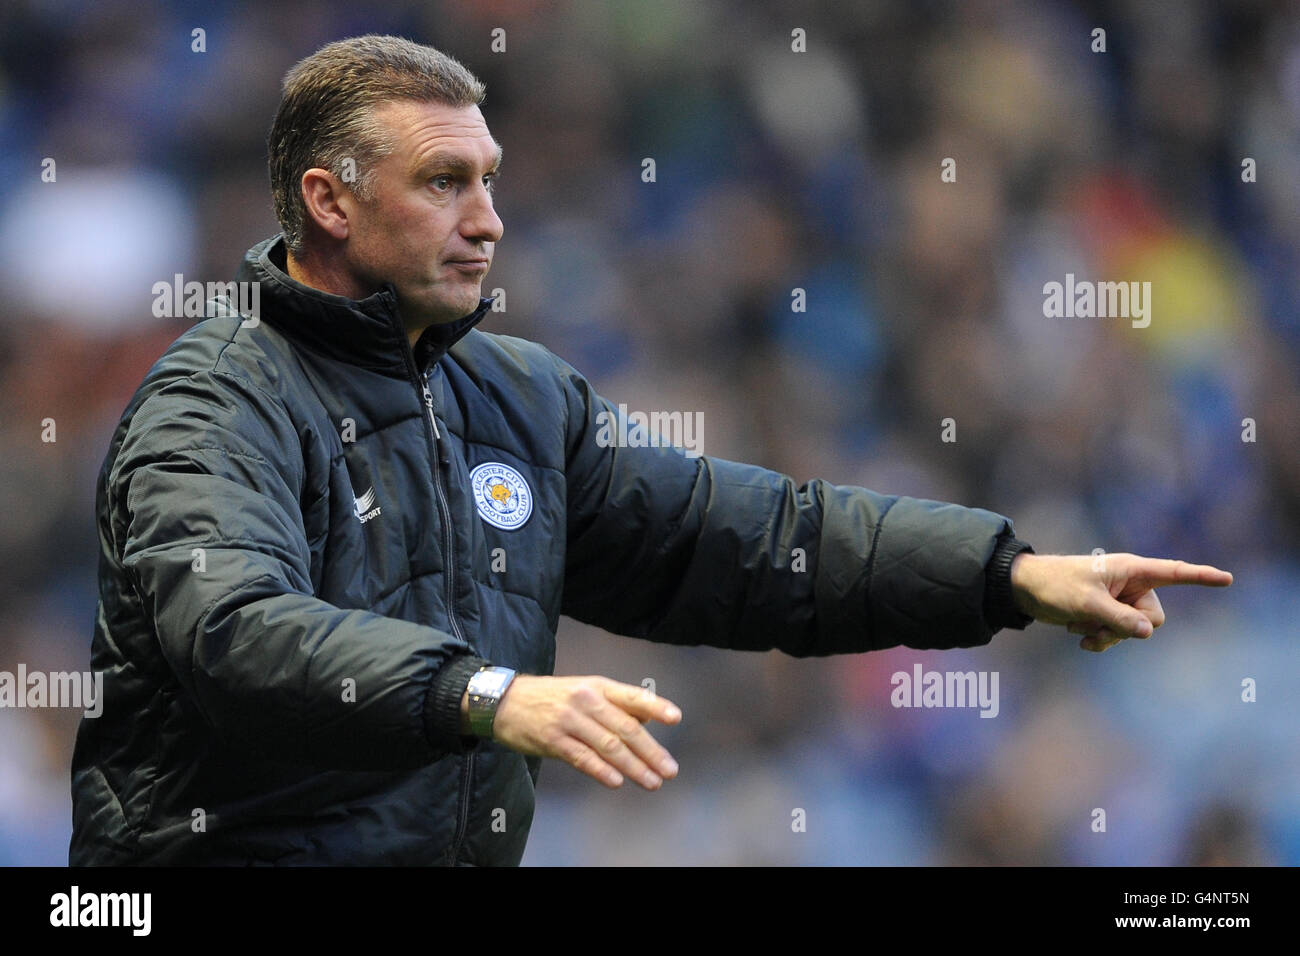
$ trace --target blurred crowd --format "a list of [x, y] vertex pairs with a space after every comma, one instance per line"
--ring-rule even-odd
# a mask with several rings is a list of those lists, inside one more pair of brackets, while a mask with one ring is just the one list
[[[505, 152], [496, 205], [506, 228], [484, 290], [505, 289], [508, 305], [482, 328], [538, 340], [585, 372], [603, 395], [632, 409], [702, 411], [705, 454], [761, 464], [790, 475], [987, 508], [1007, 515], [1040, 553], [1133, 552], [1213, 564], [1237, 575], [1229, 591], [1162, 591], [1168, 622], [1151, 641], [1087, 655], [1059, 628], [1002, 631], [987, 648], [808, 659], [654, 645], [563, 621], [556, 671], [654, 682], [686, 715], [681, 726], [656, 731], [683, 769], [661, 792], [610, 791], [556, 761], [543, 767], [527, 863], [1069, 864], [1300, 863], [1300, 672], [1295, 641], [1300, 610], [1300, 22], [1283, 5], [1263, 2], [819, 3], [618, 0], [438, 2], [15, 2], [0, 11], [0, 588], [0, 669], [87, 670], [96, 603], [95, 483], [111, 432], [142, 375], [190, 320], [153, 318], [151, 286], [178, 273], [207, 282], [231, 279], [245, 249], [275, 232], [264, 146], [284, 71], [327, 41], [367, 32], [402, 34], [455, 55], [488, 84], [483, 113]], [[64, 864], [71, 825], [69, 765], [78, 712], [0, 709], [0, 864]], [[929, 669], [998, 671], [1001, 711], [894, 709], [889, 675], [919, 662]], [[1067, 277], [1152, 283], [1151, 320], [1045, 317], [1043, 285]], [[1257, 681], [1257, 700], [1242, 701], [1243, 679]]]

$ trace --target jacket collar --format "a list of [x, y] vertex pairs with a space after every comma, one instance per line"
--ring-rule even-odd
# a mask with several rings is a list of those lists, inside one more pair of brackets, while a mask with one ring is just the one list
[[[342, 362], [404, 376], [408, 369], [406, 358], [411, 352], [406, 332], [398, 314], [395, 290], [391, 283], [364, 299], [354, 300], [307, 286], [287, 275], [286, 252], [281, 233], [249, 248], [237, 272], [236, 281], [258, 282], [260, 318], [306, 346]], [[485, 317], [494, 298], [482, 297], [475, 311], [452, 322], [430, 326], [418, 337], [413, 355], [417, 371], [424, 376], [451, 347]]]

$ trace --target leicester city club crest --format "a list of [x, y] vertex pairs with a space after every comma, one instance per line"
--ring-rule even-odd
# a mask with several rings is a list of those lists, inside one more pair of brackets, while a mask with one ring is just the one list
[[506, 530], [514, 530], [522, 526], [532, 513], [533, 502], [531, 490], [523, 477], [517, 470], [501, 463], [488, 462], [479, 465], [470, 472], [471, 488], [474, 502], [481, 517], [492, 526]]

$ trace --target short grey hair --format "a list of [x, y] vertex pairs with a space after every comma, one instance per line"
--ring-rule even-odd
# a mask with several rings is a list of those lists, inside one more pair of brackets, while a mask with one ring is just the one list
[[375, 107], [390, 101], [407, 100], [458, 107], [479, 106], [485, 97], [485, 85], [457, 60], [439, 50], [396, 36], [370, 34], [333, 42], [295, 64], [284, 77], [282, 96], [267, 139], [268, 161], [274, 208], [290, 252], [302, 255], [308, 215], [300, 186], [303, 174], [312, 167], [324, 168], [343, 180], [347, 159], [353, 160], [356, 181], [347, 184], [362, 201], [372, 199], [376, 162], [396, 148], [389, 132], [375, 119]]

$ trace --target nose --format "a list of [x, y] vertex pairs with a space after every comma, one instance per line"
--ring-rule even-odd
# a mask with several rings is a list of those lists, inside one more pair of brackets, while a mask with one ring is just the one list
[[500, 240], [504, 230], [504, 225], [494, 209], [492, 197], [486, 186], [480, 182], [475, 189], [462, 220], [462, 234], [468, 241], [476, 243], [494, 243]]

